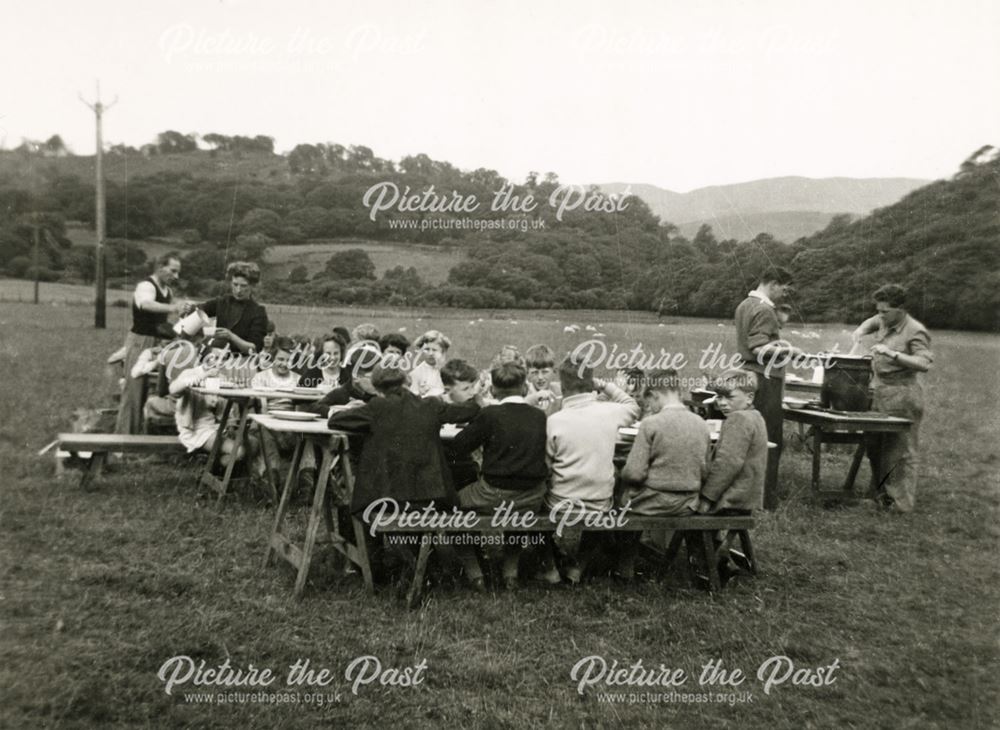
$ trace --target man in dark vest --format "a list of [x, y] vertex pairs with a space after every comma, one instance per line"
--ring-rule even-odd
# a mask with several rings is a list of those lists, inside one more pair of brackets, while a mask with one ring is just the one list
[[776, 309], [792, 282], [791, 274], [783, 268], [772, 268], [762, 275], [756, 288], [738, 305], [734, 316], [737, 335], [737, 347], [745, 369], [758, 373], [759, 381], [753, 404], [764, 418], [768, 439], [777, 446], [769, 450], [764, 495], [764, 509], [774, 509], [777, 505], [777, 478], [783, 438], [783, 410], [784, 362], [789, 356], [803, 353], [780, 339], [780, 323]]
[[157, 258], [155, 272], [136, 286], [132, 301], [132, 327], [126, 338], [124, 369], [125, 382], [116, 423], [116, 432], [123, 434], [141, 433], [143, 429], [143, 407], [145, 399], [145, 376], [134, 379], [130, 373], [143, 350], [156, 346], [166, 336], [168, 314], [183, 312], [188, 306], [183, 302], [174, 302], [171, 286], [177, 282], [181, 268], [181, 263], [176, 253], [169, 253]]

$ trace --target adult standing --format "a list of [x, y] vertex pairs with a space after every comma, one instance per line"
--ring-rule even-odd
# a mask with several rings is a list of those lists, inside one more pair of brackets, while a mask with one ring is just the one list
[[906, 291], [900, 285], [888, 284], [878, 289], [873, 296], [877, 314], [861, 323], [853, 334], [854, 345], [852, 353], [860, 348], [862, 336], [874, 335], [875, 343], [871, 348], [873, 375], [873, 409], [889, 415], [907, 418], [913, 422], [909, 431], [885, 434], [882, 440], [882, 453], [871, 464], [881, 466], [877, 479], [880, 501], [895, 511], [909, 512], [914, 508], [916, 495], [919, 428], [924, 410], [923, 387], [918, 375], [929, 370], [933, 361], [928, 330], [905, 310]]
[[132, 370], [142, 352], [157, 345], [162, 340], [169, 337], [168, 314], [183, 312], [187, 306], [184, 302], [174, 302], [171, 286], [177, 282], [181, 269], [181, 263], [177, 253], [167, 253], [157, 259], [154, 272], [138, 284], [133, 294], [132, 307], [132, 327], [125, 340], [124, 385], [116, 423], [116, 432], [122, 434], [136, 434], [142, 431], [146, 376], [132, 377]]
[[780, 338], [781, 326], [776, 309], [793, 282], [790, 272], [782, 268], [771, 268], [762, 275], [757, 285], [738, 306], [734, 314], [738, 352], [743, 361], [743, 368], [757, 373], [760, 381], [752, 403], [763, 417], [766, 425], [768, 440], [777, 446], [769, 449], [764, 491], [764, 509], [774, 509], [777, 505], [777, 479], [783, 440], [783, 408], [784, 364], [788, 357], [803, 352]]
[[216, 318], [217, 327], [215, 331], [212, 346], [219, 348], [229, 345], [232, 350], [242, 354], [253, 354], [262, 350], [267, 332], [268, 320], [265, 308], [253, 299], [253, 290], [260, 280], [260, 270], [256, 263], [249, 262], [234, 262], [229, 264], [226, 274], [229, 282], [230, 292], [204, 303], [199, 308], [209, 316]]

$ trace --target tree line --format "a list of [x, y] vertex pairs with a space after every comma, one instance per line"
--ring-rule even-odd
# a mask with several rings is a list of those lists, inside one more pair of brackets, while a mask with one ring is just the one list
[[[523, 183], [512, 183], [490, 169], [465, 171], [422, 154], [391, 161], [378, 158], [368, 147], [325, 144], [299, 145], [283, 158], [287, 175], [239, 178], [165, 171], [107, 186], [108, 276], [136, 280], [148, 265], [138, 240], [163, 236], [182, 242], [185, 283], [193, 294], [210, 290], [221, 277], [227, 261], [239, 257], [265, 262], [268, 249], [318, 239], [350, 238], [429, 244], [466, 252], [462, 261], [449, 270], [445, 286], [428, 287], [411, 267], [399, 266], [377, 277], [369, 256], [362, 249], [338, 253], [314, 276], [300, 266], [285, 281], [267, 277], [260, 295], [270, 301], [449, 306], [479, 308], [593, 308], [650, 310], [665, 315], [728, 318], [763, 268], [783, 265], [795, 275], [797, 292], [792, 302], [795, 319], [857, 321], [871, 311], [870, 293], [882, 283], [896, 280], [911, 292], [910, 310], [930, 326], [1000, 331], [1000, 162], [992, 147], [976, 150], [953, 177], [916, 190], [895, 204], [858, 219], [836, 216], [824, 230], [790, 243], [763, 233], [748, 241], [719, 240], [706, 224], [689, 240], [671, 223], [659, 220], [640, 199], [618, 213], [571, 211], [558, 222], [553, 209], [543, 204], [529, 214], [492, 211], [487, 205], [475, 215], [485, 218], [530, 218], [543, 227], [481, 231], [390, 227], [388, 220], [420, 221], [449, 214], [387, 212], [372, 222], [360, 201], [374, 182], [389, 181], [419, 191], [429, 186], [487, 200], [504, 185], [511, 184], [514, 194], [545, 200], [560, 183], [555, 173], [531, 173]], [[9, 276], [34, 276], [31, 256], [32, 214], [43, 210], [46, 233], [38, 272], [45, 280], [87, 281], [94, 275], [93, 249], [69, 245], [65, 221], [93, 222], [93, 183], [49, 168], [42, 185], [25, 186], [22, 179], [4, 172], [4, 155], [43, 153], [20, 150], [0, 154], [0, 268]], [[222, 156], [253, 152], [273, 165], [273, 139], [262, 137], [228, 137], [208, 134], [201, 139]], [[201, 156], [193, 136], [161, 133], [158, 154]]]

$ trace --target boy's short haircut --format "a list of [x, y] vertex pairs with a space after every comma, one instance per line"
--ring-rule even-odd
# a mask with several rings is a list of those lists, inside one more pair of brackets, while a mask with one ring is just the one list
[[479, 374], [477, 370], [464, 360], [457, 359], [447, 361], [440, 371], [440, 375], [442, 382], [445, 386], [452, 386], [459, 382], [475, 382], [479, 379]]
[[369, 340], [377, 342], [381, 336], [379, 329], [373, 323], [364, 323], [356, 326], [352, 332], [352, 336], [355, 341]]
[[285, 336], [280, 336], [275, 339], [274, 348], [277, 351], [285, 351], [291, 353], [296, 349], [297, 343], [291, 337]]
[[587, 365], [585, 359], [576, 357], [571, 354], [560, 364], [559, 373], [560, 384], [564, 395], [585, 393], [593, 391], [594, 387], [593, 378], [593, 369]]
[[526, 367], [532, 369], [555, 368], [555, 353], [551, 348], [544, 344], [536, 344], [527, 349], [524, 356]]
[[759, 386], [759, 382], [757, 373], [751, 371], [739, 369], [734, 369], [723, 372], [713, 385], [711, 389], [720, 394], [728, 396], [733, 390], [739, 390], [752, 397], [757, 391]]
[[347, 360], [347, 368], [348, 376], [351, 378], [358, 374], [366, 374], [371, 372], [382, 363], [382, 352], [374, 345], [363, 345], [353, 350]]
[[874, 292], [873, 299], [876, 302], [883, 302], [894, 308], [898, 308], [905, 304], [906, 298], [906, 290], [901, 286], [897, 284], [886, 284]]
[[272, 320], [268, 318], [266, 328], [266, 334], [272, 334], [276, 332], [276, 323]]
[[340, 326], [336, 326], [332, 328], [332, 332], [338, 334], [342, 337], [344, 341], [350, 344], [352, 340], [351, 333], [346, 327]]
[[372, 383], [379, 392], [385, 394], [397, 392], [401, 392], [407, 381], [407, 375], [403, 370], [394, 364], [380, 364], [373, 369], [371, 377]]
[[388, 333], [379, 338], [379, 345], [383, 352], [392, 347], [398, 348], [402, 353], [406, 353], [410, 346], [410, 342], [405, 336], [400, 333]]
[[786, 269], [782, 267], [773, 267], [765, 270], [761, 275], [759, 279], [759, 284], [775, 283], [781, 285], [790, 285], [793, 279], [792, 274]]
[[[505, 345], [500, 350], [492, 359], [490, 363], [490, 369], [499, 365], [505, 362], [512, 362], [527, 368], [524, 355], [519, 350], [516, 346], [510, 345]], [[504, 353], [512, 353], [512, 357], [504, 360]]]
[[451, 345], [451, 340], [441, 332], [436, 330], [429, 330], [418, 337], [414, 344], [415, 348], [420, 349], [426, 344], [431, 343], [435, 343], [439, 345], [443, 351], [449, 350]]
[[345, 340], [341, 334], [335, 331], [333, 331], [323, 336], [317, 344], [317, 349], [322, 351], [322, 346], [324, 343], [329, 341], [336, 342], [340, 349], [341, 356], [345, 355], [349, 345], [349, 341]]
[[501, 399], [510, 395], [521, 395], [526, 381], [527, 375], [525, 368], [513, 361], [495, 366], [490, 373], [493, 388], [496, 396]]
[[664, 393], [668, 392], [681, 393], [681, 380], [676, 369], [664, 369], [652, 370], [641, 379], [643, 393], [647, 395], [653, 392], [657, 392]]

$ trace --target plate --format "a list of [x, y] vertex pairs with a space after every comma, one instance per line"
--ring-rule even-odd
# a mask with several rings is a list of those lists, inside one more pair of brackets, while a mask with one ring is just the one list
[[626, 436], [634, 438], [638, 433], [638, 427], [622, 427], [617, 430], [620, 436]]
[[795, 409], [800, 409], [804, 408], [810, 404], [810, 400], [791, 397], [786, 397], [783, 401], [784, 404], [790, 408]]
[[306, 412], [294, 411], [278, 410], [269, 412], [268, 415], [283, 420], [306, 422], [322, 418], [322, 416], [315, 414]]

